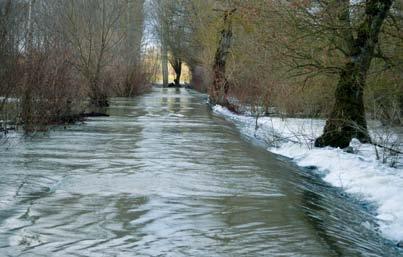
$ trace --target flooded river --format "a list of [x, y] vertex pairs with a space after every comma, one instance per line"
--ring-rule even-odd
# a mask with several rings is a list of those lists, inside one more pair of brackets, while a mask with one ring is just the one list
[[182, 89], [169, 89], [155, 88], [150, 94], [133, 99], [121, 98], [113, 99], [109, 112], [111, 117], [92, 118], [84, 124], [72, 126], [66, 129], [60, 128], [45, 135], [25, 139], [16, 137], [7, 144], [0, 147], [0, 256], [239, 256], [399, 256], [398, 249], [378, 235], [371, 207], [352, 199], [321, 181], [313, 172], [299, 169], [287, 161], [268, 152], [261, 146], [242, 138], [234, 126], [209, 110], [204, 95]]

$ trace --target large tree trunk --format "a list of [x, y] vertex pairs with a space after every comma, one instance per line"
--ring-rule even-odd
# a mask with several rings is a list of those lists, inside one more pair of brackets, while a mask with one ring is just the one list
[[[363, 142], [371, 142], [366, 123], [364, 103], [363, 97], [367, 74], [372, 59], [374, 55], [374, 49], [378, 42], [378, 36], [382, 25], [394, 0], [367, 0], [366, 4], [365, 17], [363, 23], [359, 26], [356, 38], [351, 35], [347, 35], [345, 39], [349, 48], [349, 61], [341, 71], [335, 95], [335, 104], [325, 126], [324, 131], [322, 136], [316, 139], [315, 146], [320, 147], [328, 146], [344, 148], [348, 146], [352, 138], [356, 138]], [[347, 17], [342, 16], [343, 20]]]
[[179, 87], [180, 85], [180, 80], [182, 69], [182, 60], [179, 58], [178, 58], [175, 57], [170, 60], [170, 63], [174, 70], [176, 75], [176, 78], [174, 80], [175, 86]]
[[348, 146], [353, 136], [363, 142], [370, 142], [370, 138], [367, 131], [367, 126], [365, 116], [365, 112], [363, 96], [365, 84], [365, 78], [359, 69], [354, 63], [348, 63], [340, 75], [340, 78], [336, 90], [334, 107], [329, 119], [327, 120], [323, 135], [315, 141], [315, 145], [320, 147], [325, 146], [339, 147], [343, 148]]
[[220, 38], [219, 45], [215, 54], [213, 69], [213, 84], [210, 88], [210, 100], [215, 104], [219, 104], [225, 106], [229, 105], [227, 98], [228, 91], [229, 89], [229, 85], [225, 74], [226, 70], [226, 63], [229, 51], [232, 41], [232, 16], [236, 9], [234, 9], [229, 11], [225, 11], [224, 16], [224, 27], [220, 34]]

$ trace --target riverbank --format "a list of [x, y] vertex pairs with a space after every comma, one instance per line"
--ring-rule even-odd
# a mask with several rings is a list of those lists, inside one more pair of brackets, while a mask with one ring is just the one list
[[[400, 244], [403, 240], [403, 174], [402, 157], [398, 155], [387, 157], [396, 159], [386, 159], [384, 164], [378, 159], [381, 149], [376, 153], [374, 145], [362, 144], [357, 140], [353, 140], [348, 150], [329, 148], [313, 148], [313, 140], [321, 134], [325, 121], [318, 119], [303, 119], [289, 118], [283, 119], [276, 117], [262, 117], [257, 120], [253, 117], [244, 115], [238, 115], [221, 106], [214, 106], [212, 111], [235, 123], [242, 134], [250, 138], [255, 138], [268, 144], [267, 150], [291, 159], [298, 165], [318, 174], [328, 183], [343, 190], [352, 195], [357, 199], [373, 205], [376, 212], [376, 218], [379, 226], [372, 229], [379, 231], [386, 238]], [[388, 135], [390, 140], [394, 136]], [[373, 134], [378, 132], [372, 130]], [[397, 168], [389, 167], [392, 165]]]

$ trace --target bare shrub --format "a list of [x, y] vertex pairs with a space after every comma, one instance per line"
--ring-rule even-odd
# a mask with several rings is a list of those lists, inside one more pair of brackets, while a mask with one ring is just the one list
[[77, 75], [68, 61], [69, 53], [57, 49], [45, 53], [37, 52], [33, 53], [23, 62], [24, 76], [20, 82], [21, 98], [21, 115], [20, 119], [26, 132], [30, 132], [47, 130], [49, 125], [57, 123], [65, 123], [72, 122], [81, 110], [83, 98], [80, 86], [77, 82]]
[[149, 82], [153, 74], [148, 73], [142, 65], [138, 64], [130, 68], [127, 66], [120, 66], [116, 69], [121, 71], [115, 71], [114, 73], [118, 75], [113, 78], [111, 82], [114, 86], [113, 87], [113, 95], [124, 97], [131, 97], [139, 95], [145, 92], [149, 89]]
[[399, 138], [395, 132], [391, 127], [382, 126], [372, 131], [372, 138], [375, 152], [377, 160], [379, 160], [383, 163], [388, 165], [391, 167], [395, 167], [399, 165], [400, 159], [402, 155], [401, 146], [401, 142]]

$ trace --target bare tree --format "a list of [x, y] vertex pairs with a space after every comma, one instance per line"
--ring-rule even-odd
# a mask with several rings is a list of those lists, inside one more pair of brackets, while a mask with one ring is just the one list
[[103, 80], [102, 75], [105, 68], [111, 60], [114, 53], [112, 50], [122, 41], [124, 34], [119, 28], [119, 23], [125, 10], [125, 6], [122, 1], [90, 0], [87, 1], [73, 0], [63, 4], [65, 9], [64, 18], [65, 23], [64, 30], [70, 43], [73, 47], [76, 57], [73, 64], [85, 78], [88, 84], [88, 95], [93, 105], [100, 107], [108, 106], [108, 89]]
[[353, 137], [358, 139], [363, 142], [370, 142], [371, 140], [369, 135], [365, 116], [364, 97], [363, 99], [367, 75], [370, 68], [371, 62], [376, 53], [375, 51], [378, 44], [378, 39], [381, 27], [388, 14], [393, 2], [392, 0], [372, 0], [366, 1], [363, 20], [358, 26], [355, 34], [352, 30], [350, 12], [350, 1], [347, 0], [337, 1], [341, 8], [339, 15], [339, 20], [342, 25], [340, 33], [342, 35], [342, 42], [347, 60], [344, 66], [341, 70], [338, 84], [336, 90], [334, 107], [324, 129], [323, 135], [315, 141], [315, 146], [320, 146], [347, 147]]
[[210, 89], [210, 95], [211, 99], [214, 103], [222, 105], [227, 106], [229, 105], [227, 97], [229, 88], [229, 84], [226, 75], [226, 64], [232, 41], [232, 35], [233, 37], [232, 28], [232, 17], [236, 9], [230, 10], [223, 10], [223, 27], [220, 34], [219, 44], [214, 58], [213, 71], [213, 84]]

